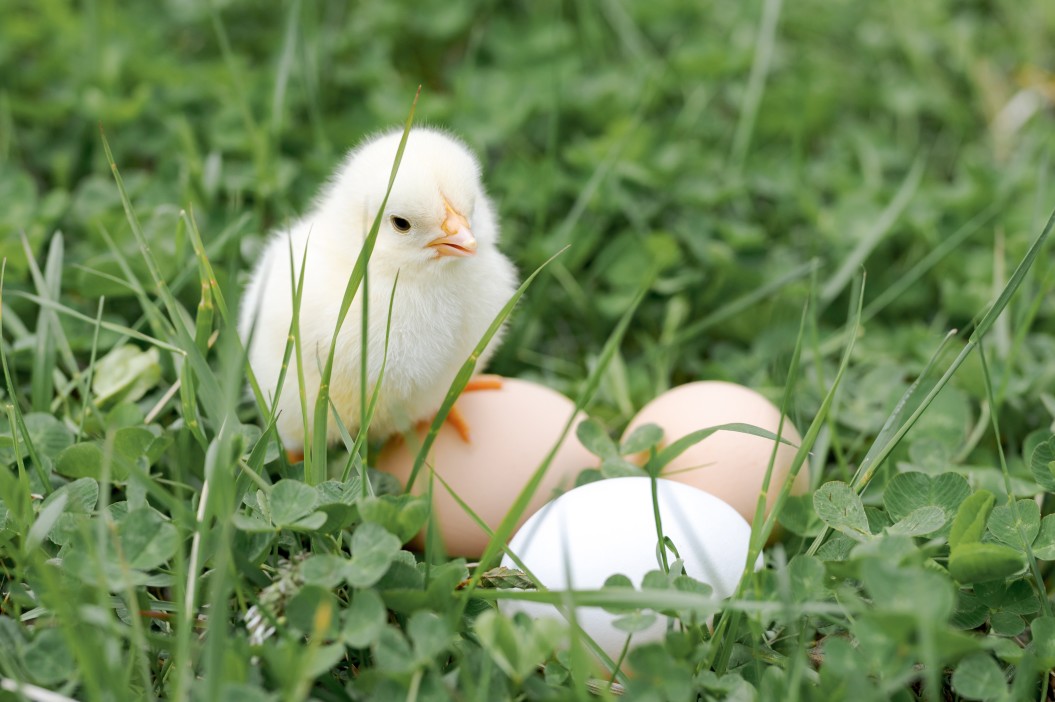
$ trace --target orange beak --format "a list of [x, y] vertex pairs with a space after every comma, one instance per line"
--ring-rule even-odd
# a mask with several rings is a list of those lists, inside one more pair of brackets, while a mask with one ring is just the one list
[[438, 257], [445, 256], [454, 256], [465, 257], [475, 255], [477, 244], [467, 221], [464, 216], [451, 207], [450, 203], [444, 197], [444, 203], [446, 210], [446, 217], [441, 226], [441, 230], [445, 235], [429, 242], [427, 246], [435, 249]]

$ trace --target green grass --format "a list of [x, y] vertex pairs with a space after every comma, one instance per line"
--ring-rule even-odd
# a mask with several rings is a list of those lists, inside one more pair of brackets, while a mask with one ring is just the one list
[[[0, 366], [0, 700], [142, 700], [643, 699], [1053, 699], [1055, 536], [1055, 273], [1049, 216], [1055, 205], [1055, 5], [1041, 0], [948, 3], [686, 2], [399, 3], [8, 2], [0, 13]], [[639, 408], [667, 388], [698, 379], [732, 380], [764, 392], [804, 434], [794, 465], [811, 473], [812, 495], [782, 497], [779, 519], [755, 517], [752, 550], [764, 549], [765, 571], [746, 569], [736, 595], [724, 603], [673, 585], [676, 569], [633, 589], [561, 592], [523, 590], [524, 576], [491, 570], [534, 487], [515, 500], [480, 565], [402, 550], [427, 517], [426, 504], [370, 468], [373, 453], [353, 431], [339, 448], [315, 442], [304, 465], [288, 465], [233, 328], [243, 286], [268, 232], [300, 214], [348, 148], [373, 131], [405, 123], [419, 85], [413, 122], [449, 126], [479, 153], [502, 220], [502, 245], [527, 280], [490, 371], [536, 380], [565, 393], [594, 419], [584, 436], [600, 456], [620, 458], [613, 440]], [[510, 598], [682, 613], [684, 625], [661, 642], [625, 651], [634, 676], [597, 666], [581, 631], [492, 614], [494, 602]], [[298, 392], [299, 347], [292, 343], [284, 392]], [[673, 447], [652, 453], [651, 473], [672, 457]], [[474, 368], [469, 358], [442, 411]], [[779, 521], [784, 540], [763, 548]], [[314, 416], [332, 411], [323, 393]]]

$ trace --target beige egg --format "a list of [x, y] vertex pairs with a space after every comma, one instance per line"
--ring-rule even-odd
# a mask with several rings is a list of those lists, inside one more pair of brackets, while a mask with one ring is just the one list
[[[467, 444], [448, 422], [442, 427], [413, 486], [414, 494], [425, 494], [428, 488], [430, 467], [492, 530], [497, 528], [532, 475], [558, 440], [565, 424], [574, 412], [574, 403], [559, 393], [540, 384], [519, 379], [503, 378], [501, 389], [477, 390], [463, 394], [456, 405], [472, 434]], [[432, 517], [449, 555], [479, 557], [489, 541], [487, 534], [464, 509], [439, 480], [434, 480]], [[517, 528], [549, 500], [573, 487], [576, 476], [586, 467], [597, 467], [598, 459], [587, 451], [576, 438], [574, 427], [586, 416], [579, 414], [518, 523]], [[415, 453], [402, 438], [389, 442], [378, 458], [377, 468], [392, 474], [405, 484], [412, 469]], [[419, 446], [427, 431], [418, 430], [415, 446]], [[423, 535], [419, 534], [412, 544], [422, 548]]]
[[[693, 445], [663, 468], [662, 477], [688, 484], [717, 496], [735, 508], [749, 523], [753, 520], [761, 487], [774, 445], [773, 440], [738, 432], [722, 430]], [[758, 392], [733, 383], [717, 381], [702, 381], [686, 384], [669, 390], [647, 404], [632, 420], [625, 431], [624, 439], [636, 428], [649, 423], [658, 425], [664, 430], [663, 447], [697, 430], [724, 424], [737, 423], [751, 424], [776, 434], [780, 420], [780, 410]], [[801, 437], [789, 419], [785, 419], [780, 437], [792, 445], [782, 444], [778, 448], [766, 503], [766, 514], [771, 510], [801, 442]], [[803, 494], [809, 487], [808, 471], [803, 466], [793, 485], [792, 494]]]

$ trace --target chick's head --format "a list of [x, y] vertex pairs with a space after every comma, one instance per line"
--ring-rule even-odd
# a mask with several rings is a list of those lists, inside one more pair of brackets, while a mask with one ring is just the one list
[[[410, 133], [393, 186], [384, 210], [374, 252], [374, 259], [396, 267], [439, 267], [457, 265], [459, 260], [475, 255], [479, 247], [494, 245], [497, 238], [497, 224], [482, 186], [478, 162], [466, 146], [450, 135], [428, 128], [415, 128]], [[344, 202], [351, 221], [348, 225], [361, 229], [364, 237], [383, 202], [391, 170], [402, 135], [401, 130], [383, 134], [364, 144], [351, 153], [328, 196]]]

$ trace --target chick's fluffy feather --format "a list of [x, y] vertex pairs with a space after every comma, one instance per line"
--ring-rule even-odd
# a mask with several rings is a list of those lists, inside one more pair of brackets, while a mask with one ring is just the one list
[[[411, 131], [369, 264], [367, 392], [372, 392], [382, 366], [389, 301], [398, 272], [385, 374], [369, 433], [374, 437], [388, 436], [436, 413], [455, 375], [516, 287], [516, 270], [497, 248], [498, 228], [493, 206], [481, 184], [479, 165], [467, 148], [453, 137], [433, 129], [417, 128]], [[368, 141], [349, 154], [310, 212], [288, 229], [273, 234], [256, 266], [243, 299], [239, 331], [249, 345], [249, 361], [265, 395], [273, 403], [292, 317], [291, 267], [298, 277], [303, 257], [305, 270], [299, 329], [303, 352], [304, 389], [310, 422], [345, 288], [357, 257], [385, 193], [401, 132], [388, 132]], [[343, 423], [354, 435], [360, 424], [361, 288], [339, 333], [329, 393]], [[287, 449], [301, 448], [305, 437], [294, 356], [278, 399], [278, 431]], [[477, 242], [476, 254], [468, 257], [440, 256], [427, 243], [445, 234], [440, 229], [449, 207], [465, 217]], [[393, 216], [411, 221], [412, 230], [401, 234], [392, 223]], [[500, 341], [497, 334], [479, 360], [478, 368], [482, 368]], [[337, 440], [339, 433], [331, 414], [327, 430], [329, 441]]]

